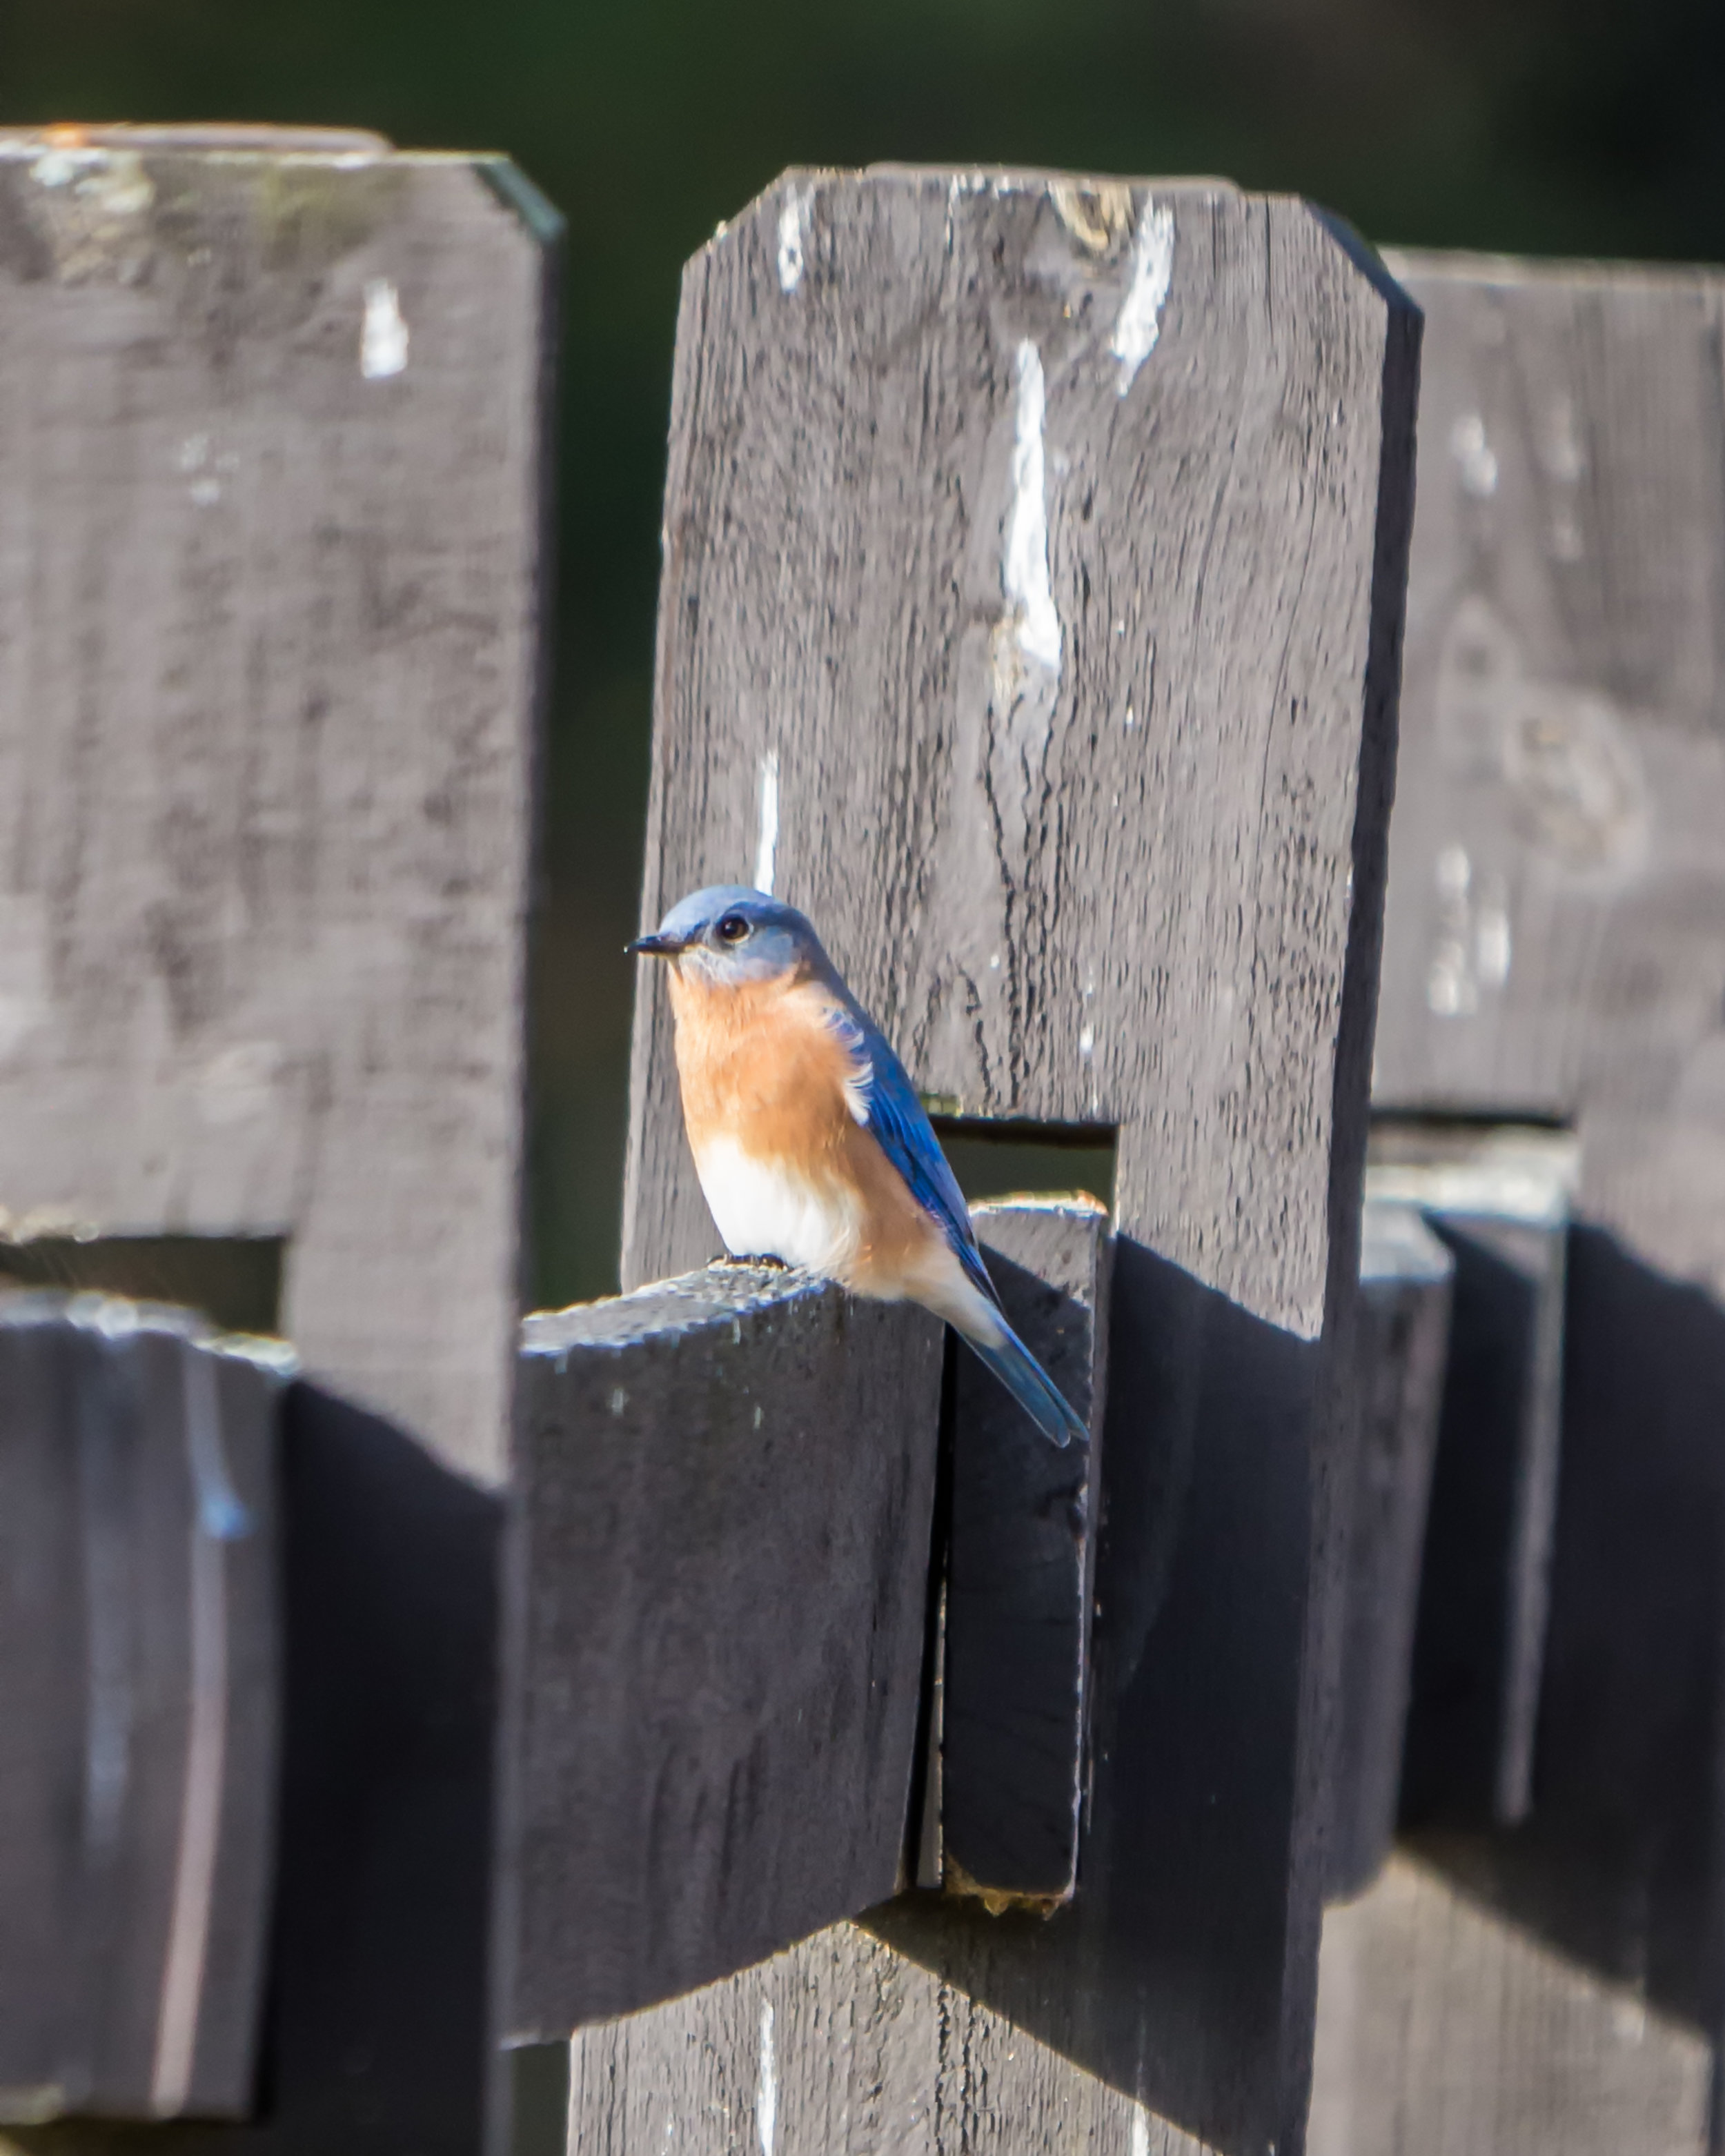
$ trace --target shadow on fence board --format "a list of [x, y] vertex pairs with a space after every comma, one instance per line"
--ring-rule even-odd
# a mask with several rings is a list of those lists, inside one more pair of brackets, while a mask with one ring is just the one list
[[253, 2101], [265, 1960], [264, 1917], [274, 1889], [281, 1712], [277, 1415], [285, 1359], [263, 1344], [218, 1340], [183, 1312], [28, 1292], [0, 1296], [0, 1717], [6, 1763], [0, 1784], [0, 2123], [74, 2111], [244, 2115]]
[[1101, 1502], [1101, 1475], [1113, 1250], [1106, 1209], [1092, 1200], [1073, 1195], [973, 1206], [978, 1240], [1009, 1323], [1087, 1425], [1090, 1443], [1053, 1449], [978, 1359], [952, 1342], [947, 1520], [939, 1584], [937, 1719], [928, 1740], [936, 1772], [924, 1835], [928, 1876], [920, 1864], [916, 1883], [980, 1894], [990, 1907], [1008, 1897], [1050, 1910], [1076, 1892], [1091, 1708], [1091, 1620]]
[[[282, 1706], [276, 1860], [266, 1867], [264, 1924], [256, 1897], [232, 1895], [223, 1915], [242, 1936], [253, 1925], [268, 1938], [256, 2085], [240, 2097], [257, 2114], [250, 2123], [110, 2123], [87, 2118], [3, 2130], [22, 2147], [51, 2151], [259, 2149], [304, 2156], [419, 2148], [434, 2156], [469, 2156], [482, 2144], [488, 2098], [488, 1953], [502, 1499], [443, 1466], [427, 1447], [377, 1418], [300, 1382], [286, 1392], [280, 1439]], [[258, 1615], [240, 1609], [236, 1646], [249, 1650]], [[168, 1667], [153, 1658], [140, 1673], [159, 1686]]]
[[998, 1917], [920, 1895], [891, 1905], [865, 1920], [878, 1936], [1099, 2078], [1174, 2120], [1211, 2118], [1215, 2139], [1248, 2147], [1255, 2062], [1276, 2056], [1281, 2037], [1288, 1817], [1294, 1806], [1295, 1707], [1310, 1491], [1301, 1455], [1318, 1350], [1255, 1318], [1124, 1237], [1116, 1244], [1109, 1396], [1122, 1404], [1104, 1434], [1090, 1779], [1080, 1894], [1070, 1909]]
[[1368, 1191], [1417, 1203], [1450, 1253], [1454, 1274], [1429, 1517], [1419, 1563], [1419, 1609], [1399, 1811], [1408, 1826], [1485, 1827], [1514, 1825], [1529, 1812], [1559, 1474], [1566, 1243], [1577, 1163], [1574, 1137], [1551, 1128], [1383, 1118], [1375, 1122], [1368, 1150]]
[[[1566, 1123], [1579, 1147], [1564, 1323], [1562, 1430], [1546, 1650], [1527, 1824], [1511, 1835], [1422, 1838], [1419, 1847], [1468, 1892], [1572, 1958], [1571, 2015], [1540, 2022], [1556, 2038], [1651, 2006], [1722, 2034], [1720, 1755], [1722, 1492], [1717, 1461], [1725, 1301], [1725, 1108], [1717, 1076], [1725, 1048], [1725, 675], [1720, 663], [1718, 593], [1725, 586], [1725, 415], [1717, 371], [1722, 287], [1717, 272], [1405, 254], [1392, 258], [1428, 318], [1399, 779], [1373, 1092], [1385, 1111]], [[1451, 1922], [1433, 1895], [1414, 1927], [1455, 2005], [1449, 2056], [1361, 2065], [1359, 2122], [1389, 2113], [1418, 2123], [1412, 2148], [1543, 2147], [1665, 2150], [1671, 2102], [1584, 2128], [1543, 2096], [1562, 2061], [1543, 2041], [1512, 2041], [1489, 1934]]]
[[1722, 1699], [1725, 1695], [1725, 1594], [1719, 1558], [1725, 1536], [1725, 1466], [1717, 1442], [1719, 1404], [1725, 1399], [1725, 1311], [1706, 1290], [1661, 1276], [1600, 1229], [1572, 1229], [1565, 1381], [1568, 1405], [1534, 1815], [1517, 1835], [1500, 1840], [1419, 1835], [1414, 1845], [1471, 1892], [1584, 1964], [1710, 2035], [1718, 2028], [1721, 1906], [1717, 1833]]
[[1388, 1853], [1396, 1823], [1430, 1491], [1450, 1337], [1454, 1260], [1412, 1206], [1371, 1197], [1368, 1168], [1356, 1344], [1353, 1484], [1348, 1496], [1345, 1589], [1337, 1631], [1338, 1677], [1327, 1890], [1331, 1898], [1356, 1893], [1369, 1883]]

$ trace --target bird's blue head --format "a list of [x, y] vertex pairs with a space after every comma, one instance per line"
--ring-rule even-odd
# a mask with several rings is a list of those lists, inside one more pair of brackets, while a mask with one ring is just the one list
[[629, 945], [629, 952], [671, 958], [714, 986], [734, 986], [803, 973], [830, 973], [830, 965], [810, 921], [796, 909], [749, 887], [722, 886], [706, 888], [683, 899], [665, 915], [657, 931]]

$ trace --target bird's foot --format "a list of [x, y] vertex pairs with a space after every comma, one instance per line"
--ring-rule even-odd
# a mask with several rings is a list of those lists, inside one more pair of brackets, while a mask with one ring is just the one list
[[784, 1260], [776, 1255], [764, 1254], [728, 1254], [714, 1262], [730, 1267], [754, 1270], [788, 1270], [791, 1269]]

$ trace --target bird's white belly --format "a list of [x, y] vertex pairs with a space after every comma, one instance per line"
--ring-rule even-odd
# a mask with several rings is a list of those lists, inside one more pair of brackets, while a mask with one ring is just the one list
[[713, 1137], [695, 1152], [697, 1173], [709, 1208], [728, 1251], [737, 1255], [776, 1255], [789, 1264], [827, 1275], [843, 1275], [856, 1250], [861, 1234], [856, 1201], [841, 1188], [818, 1185], [782, 1163], [749, 1154], [728, 1137]]

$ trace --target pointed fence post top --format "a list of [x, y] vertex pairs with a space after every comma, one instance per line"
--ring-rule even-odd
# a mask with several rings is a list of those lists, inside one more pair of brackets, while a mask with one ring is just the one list
[[[753, 876], [804, 909], [927, 1093], [953, 1113], [1119, 1129], [1119, 1225], [1261, 1317], [1312, 1337], [1322, 1325], [1337, 1062], [1364, 1055], [1369, 998], [1347, 961], [1373, 953], [1411, 454], [1419, 316], [1357, 241], [1309, 206], [1205, 182], [1097, 182], [1041, 172], [790, 172], [702, 249], [685, 273], [673, 399], [644, 918], [702, 883]], [[638, 1012], [624, 1264], [630, 1282], [679, 1270], [711, 1253], [712, 1239], [678, 1129], [668, 1016], [650, 985]]]

